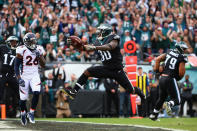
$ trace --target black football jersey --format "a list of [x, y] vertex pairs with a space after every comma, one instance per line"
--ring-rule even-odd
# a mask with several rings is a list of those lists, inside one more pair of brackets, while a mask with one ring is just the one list
[[111, 35], [106, 38], [102, 41], [98, 40], [98, 39], [96, 40], [94, 45], [97, 46], [101, 46], [109, 43], [113, 40], [118, 40], [118, 45], [115, 49], [107, 51], [103, 51], [99, 50], [97, 51], [104, 66], [106, 66], [112, 69], [119, 69], [123, 67], [122, 60], [123, 59], [121, 54], [120, 52], [120, 48], [119, 44], [120, 38], [118, 35], [112, 34], [114, 35]]
[[10, 49], [6, 44], [1, 44], [0, 47], [0, 73], [3, 74], [9, 73], [10, 74], [14, 74], [14, 62], [16, 54], [15, 50]]
[[167, 74], [172, 77], [177, 79], [178, 77], [179, 79], [179, 65], [181, 62], [185, 62], [186, 64], [187, 60], [187, 57], [175, 50], [170, 51], [169, 54], [168, 52], [166, 56], [164, 69], [163, 73], [166, 74]]

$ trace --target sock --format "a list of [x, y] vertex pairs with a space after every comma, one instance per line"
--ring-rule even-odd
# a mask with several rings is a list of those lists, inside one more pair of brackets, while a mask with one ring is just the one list
[[30, 113], [34, 113], [35, 111], [35, 110], [31, 108], [30, 111]]
[[21, 111], [21, 115], [27, 114], [26, 113], [25, 109], [24, 111]]
[[88, 76], [87, 76], [83, 73], [79, 78], [77, 81], [77, 82], [74, 87], [74, 88], [77, 92], [86, 82], [88, 78]]
[[155, 109], [154, 110], [153, 112], [155, 113], [159, 113], [159, 111]]
[[34, 91], [33, 93], [32, 104], [31, 102], [32, 106], [31, 104], [31, 109], [35, 110], [37, 106], [39, 98], [39, 92], [38, 91]]
[[169, 103], [172, 105], [170, 106], [174, 106], [174, 101], [169, 101]]
[[21, 112], [23, 112], [27, 110], [26, 107], [26, 100], [20, 100], [19, 103]]

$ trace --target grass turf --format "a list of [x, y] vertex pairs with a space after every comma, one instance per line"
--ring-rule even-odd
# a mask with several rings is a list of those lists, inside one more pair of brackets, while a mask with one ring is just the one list
[[39, 120], [64, 121], [83, 122], [88, 122], [99, 123], [116, 124], [121, 124], [136, 125], [140, 125], [157, 127], [168, 128], [175, 129], [186, 130], [193, 131], [197, 131], [197, 118], [177, 118], [179, 119], [173, 118], [161, 118], [160, 121], [152, 121], [147, 118], [140, 119], [122, 118], [60, 118], [41, 118], [36, 120]]

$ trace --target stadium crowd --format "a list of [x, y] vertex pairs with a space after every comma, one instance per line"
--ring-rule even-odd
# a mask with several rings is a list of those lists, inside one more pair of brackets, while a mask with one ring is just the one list
[[[145, 61], [151, 61], [153, 56], [152, 54], [160, 54], [167, 51], [169, 49], [174, 48], [175, 43], [185, 42], [193, 48], [194, 53], [197, 53], [197, 4], [195, 0], [119, 0], [73, 0], [27, 0], [9, 0], [0, 2], [0, 36], [1, 40], [5, 40], [8, 35], [16, 35], [21, 41], [24, 34], [28, 32], [32, 32], [36, 34], [38, 40], [38, 44], [42, 45], [46, 50], [46, 57], [48, 62], [55, 61], [88, 61], [97, 60], [97, 55], [93, 52], [79, 52], [68, 46], [66, 42], [67, 37], [73, 35], [77, 35], [85, 42], [92, 44], [96, 38], [96, 27], [102, 23], [112, 24], [114, 32], [121, 36], [120, 46], [123, 48], [126, 41], [132, 40], [136, 42], [138, 59]], [[131, 55], [124, 52], [122, 48], [122, 55]]]
[[[112, 25], [114, 33], [120, 34], [120, 46], [122, 55], [134, 55], [124, 52], [124, 46], [125, 42], [132, 40], [136, 42], [137, 50], [134, 54], [138, 56], [138, 60], [151, 62], [155, 55], [161, 54], [164, 52], [175, 47], [175, 43], [180, 43], [184, 42], [192, 48], [191, 51], [197, 55], [197, 4], [196, 0], [90, 0], [31, 0], [2, 0], [0, 3], [0, 37], [1, 43], [4, 43], [7, 37], [11, 35], [17, 36], [22, 44], [22, 37], [28, 32], [32, 32], [36, 34], [38, 44], [43, 46], [46, 52], [45, 56], [47, 63], [66, 61], [66, 62], [79, 61], [85, 62], [86, 61], [97, 61], [98, 57], [95, 51], [88, 52], [84, 51], [79, 52], [67, 44], [67, 38], [72, 35], [78, 36], [86, 43], [93, 44], [96, 37], [96, 28], [102, 23], [107, 23]], [[55, 98], [58, 98], [57, 94], [53, 93], [53, 89], [57, 89], [70, 86], [72, 87], [76, 81], [76, 77], [73, 73], [71, 77], [71, 81], [66, 81], [65, 74], [61, 74], [53, 72], [48, 74], [43, 81], [43, 85], [51, 103], [54, 103]], [[87, 81], [90, 83], [99, 81], [91, 78]], [[53, 68], [60, 67], [55, 64]], [[62, 104], [57, 104], [57, 109]], [[70, 116], [70, 112], [68, 110], [68, 116]], [[86, 87], [90, 89], [91, 85]], [[62, 79], [62, 75], [65, 77]], [[70, 108], [67, 105], [66, 108]]]

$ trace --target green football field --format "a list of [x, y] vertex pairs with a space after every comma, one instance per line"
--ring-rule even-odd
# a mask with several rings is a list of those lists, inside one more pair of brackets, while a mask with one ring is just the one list
[[134, 126], [139, 126], [141, 125], [145, 127], [159, 127], [164, 128], [177, 129], [182, 130], [197, 131], [197, 118], [161, 118], [160, 121], [151, 121], [150, 119], [146, 118], [141, 119], [123, 118], [65, 118], [61, 119], [57, 118], [47, 118], [43, 119], [38, 119], [36, 120], [57, 121], [63, 121], [72, 122], [89, 123], [97, 123], [114, 124], [120, 124]]

